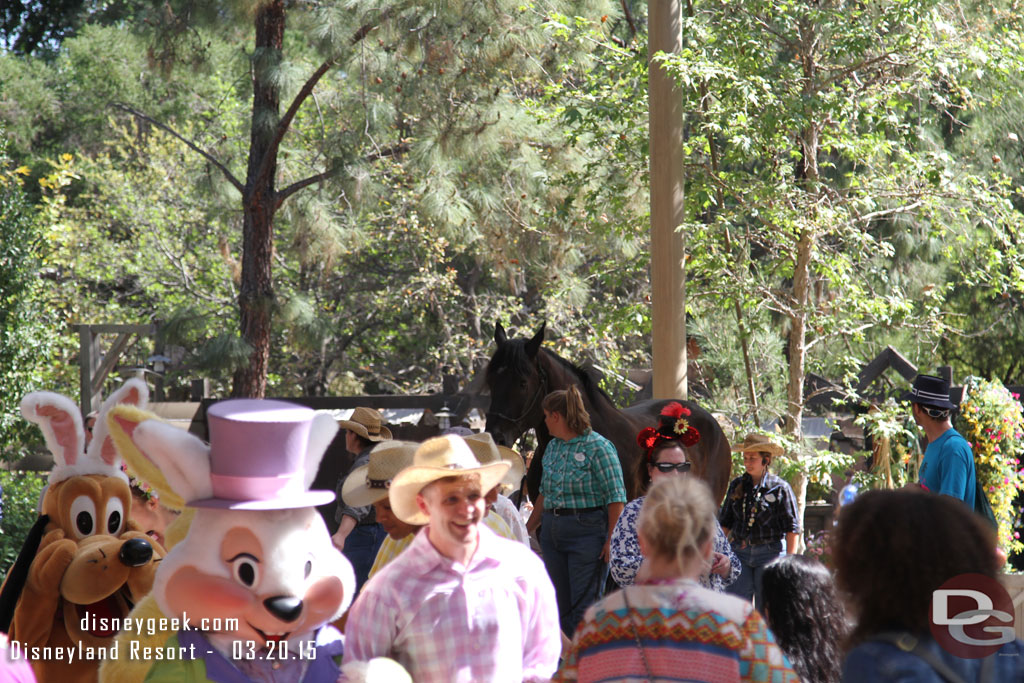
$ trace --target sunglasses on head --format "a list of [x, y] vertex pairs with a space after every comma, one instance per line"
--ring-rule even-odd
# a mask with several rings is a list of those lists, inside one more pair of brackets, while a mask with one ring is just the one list
[[690, 471], [691, 467], [691, 463], [687, 462], [682, 463], [656, 463], [652, 465], [660, 472], [667, 473], [677, 471], [683, 473]]

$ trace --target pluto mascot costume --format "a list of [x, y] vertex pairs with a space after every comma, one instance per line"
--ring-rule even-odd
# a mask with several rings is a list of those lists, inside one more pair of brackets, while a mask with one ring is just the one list
[[56, 462], [41, 502], [42, 514], [4, 584], [0, 604], [0, 628], [8, 629], [12, 649], [30, 660], [37, 679], [43, 683], [95, 682], [99, 663], [108, 652], [121, 620], [127, 616], [133, 604], [150, 591], [158, 564], [165, 551], [129, 521], [132, 496], [118, 456], [103, 419], [115, 404], [145, 405], [149, 393], [142, 380], [129, 380], [103, 404], [88, 446], [80, 410], [69, 398], [50, 392], [31, 392], [21, 403], [22, 415], [39, 426]]

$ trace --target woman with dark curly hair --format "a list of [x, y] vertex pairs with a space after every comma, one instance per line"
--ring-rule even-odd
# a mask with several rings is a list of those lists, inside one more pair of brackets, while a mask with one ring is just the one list
[[816, 560], [798, 555], [786, 555], [765, 566], [763, 581], [763, 615], [777, 642], [802, 680], [818, 683], [840, 683], [841, 647], [848, 631], [843, 606], [837, 595], [832, 577], [827, 568]]
[[[992, 530], [958, 500], [942, 495], [908, 489], [893, 491], [869, 491], [843, 509], [833, 547], [837, 586], [845, 595], [857, 624], [850, 637], [851, 648], [843, 665], [843, 681], [923, 681], [939, 683], [947, 680], [1024, 681], [1024, 643], [1017, 638], [1000, 646], [966, 645], [964, 639], [955, 640], [954, 627], [934, 625], [930, 613], [935, 591], [954, 578], [969, 574], [974, 586], [988, 589], [994, 598], [1001, 589], [995, 584], [998, 567]], [[990, 617], [991, 625], [969, 627], [968, 638], [993, 640], [1005, 625]], [[953, 607], [952, 615], [959, 614], [960, 607]]]

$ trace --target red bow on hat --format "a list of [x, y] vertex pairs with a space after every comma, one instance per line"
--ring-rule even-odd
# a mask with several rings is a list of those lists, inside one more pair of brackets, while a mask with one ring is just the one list
[[649, 459], [654, 448], [664, 441], [674, 440], [679, 442], [685, 447], [691, 447], [700, 441], [700, 432], [687, 421], [686, 417], [691, 415], [691, 411], [677, 402], [670, 402], [661, 410], [658, 429], [647, 427], [641, 430], [637, 437], [637, 444], [646, 450]]
[[661, 430], [670, 429], [673, 436], [668, 438], [678, 438], [687, 448], [694, 445], [700, 441], [700, 432], [685, 418], [691, 415], [690, 410], [677, 402], [670, 402], [664, 406], [660, 414], [661, 418]]

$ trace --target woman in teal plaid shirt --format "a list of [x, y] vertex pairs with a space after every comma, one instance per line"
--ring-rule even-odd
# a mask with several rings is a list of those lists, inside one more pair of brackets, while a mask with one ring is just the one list
[[593, 431], [579, 391], [575, 386], [547, 394], [542, 403], [547, 428], [552, 437], [543, 454], [543, 474], [540, 491], [528, 526], [531, 531], [540, 523], [540, 542], [544, 562], [555, 589], [563, 632], [571, 637], [586, 608], [599, 598], [607, 578], [610, 536], [626, 501], [621, 465], [614, 445], [607, 439]]

